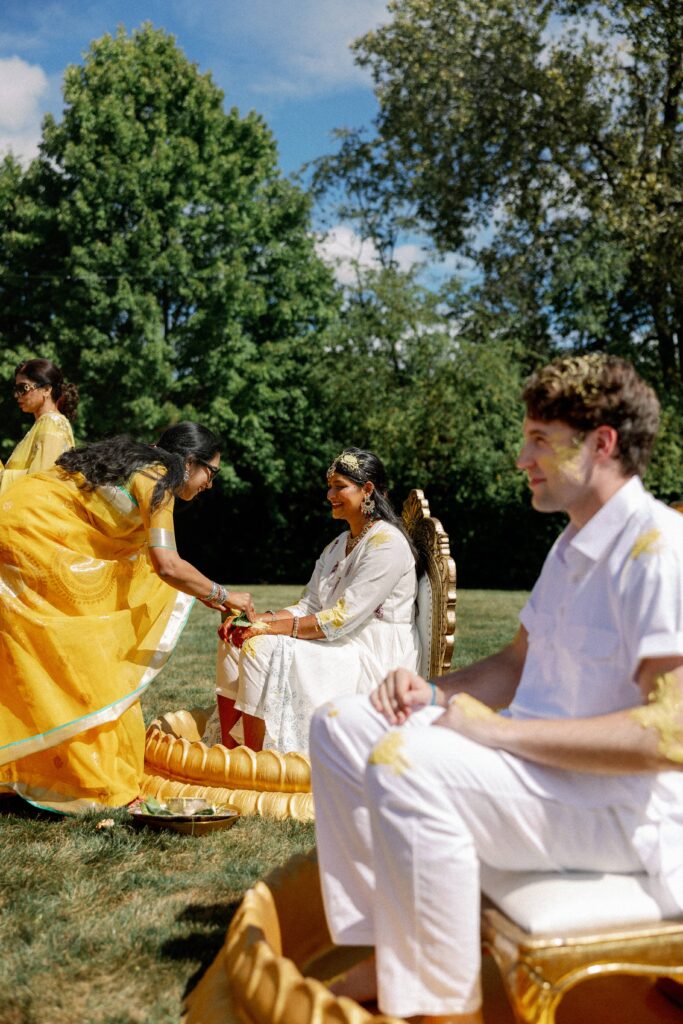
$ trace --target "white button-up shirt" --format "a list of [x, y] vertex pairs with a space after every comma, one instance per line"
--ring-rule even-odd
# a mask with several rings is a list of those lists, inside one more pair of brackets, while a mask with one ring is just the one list
[[547, 558], [537, 582], [520, 617], [528, 633], [529, 648], [520, 684], [509, 712], [512, 716], [537, 718], [582, 717], [605, 714], [643, 703], [636, 679], [639, 663], [646, 658], [683, 654], [683, 516], [654, 499], [644, 489], [639, 477], [632, 477], [579, 531], [569, 525], [557, 540]]
[[[578, 531], [571, 525], [557, 538], [520, 618], [528, 633], [528, 651], [518, 690], [507, 714], [527, 718], [579, 718], [608, 714], [644, 703], [636, 681], [639, 664], [646, 658], [683, 655], [683, 516], [654, 499], [634, 476]], [[544, 797], [584, 807], [611, 805], [649, 873], [660, 877], [683, 910], [683, 771], [676, 770], [615, 776], [550, 769], [509, 755], [504, 755], [531, 791]]]

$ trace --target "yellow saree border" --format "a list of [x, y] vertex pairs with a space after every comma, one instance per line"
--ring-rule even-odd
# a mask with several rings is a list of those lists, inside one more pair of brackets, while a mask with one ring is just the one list
[[151, 657], [140, 682], [136, 689], [118, 700], [98, 710], [42, 733], [20, 740], [14, 741], [0, 748], [0, 766], [30, 755], [39, 751], [43, 751], [72, 738], [80, 733], [116, 720], [139, 699], [167, 661], [186, 623], [195, 601], [193, 597], [179, 592], [168, 622], [165, 627], [156, 650]]

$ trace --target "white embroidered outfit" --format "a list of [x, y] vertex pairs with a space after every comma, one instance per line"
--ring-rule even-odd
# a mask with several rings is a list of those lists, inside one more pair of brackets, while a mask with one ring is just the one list
[[246, 642], [240, 653], [229, 644], [219, 643], [217, 670], [217, 692], [235, 700], [238, 709], [266, 720], [265, 748], [307, 752], [310, 720], [315, 708], [331, 698], [348, 694], [367, 694], [378, 685], [389, 670], [402, 664], [416, 670], [419, 659], [417, 631], [414, 622], [417, 585], [414, 557], [401, 530], [381, 520], [373, 524], [347, 557], [345, 550], [348, 532], [343, 533], [324, 549], [300, 601], [288, 609], [297, 617], [315, 614], [326, 638], [318, 640], [302, 640], [280, 635], [257, 636]]

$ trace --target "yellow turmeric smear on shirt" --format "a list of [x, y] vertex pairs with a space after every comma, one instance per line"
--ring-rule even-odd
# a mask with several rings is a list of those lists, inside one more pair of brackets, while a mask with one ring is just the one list
[[333, 628], [341, 628], [348, 617], [348, 613], [346, 610], [346, 602], [344, 597], [341, 597], [331, 609], [324, 609], [318, 613], [318, 620], [321, 625], [329, 623]]
[[650, 695], [648, 704], [632, 710], [631, 714], [643, 728], [653, 728], [659, 735], [659, 752], [666, 758], [674, 763], [683, 764], [683, 697], [679, 681], [673, 673], [667, 673], [659, 676]]
[[384, 531], [379, 531], [371, 535], [368, 539], [367, 543], [368, 547], [376, 548], [392, 541], [392, 537], [389, 531], [383, 530]]
[[660, 541], [661, 537], [661, 532], [657, 529], [652, 529], [639, 536], [634, 543], [629, 554], [630, 559], [634, 560], [638, 559], [641, 555], [655, 553], [661, 549]]

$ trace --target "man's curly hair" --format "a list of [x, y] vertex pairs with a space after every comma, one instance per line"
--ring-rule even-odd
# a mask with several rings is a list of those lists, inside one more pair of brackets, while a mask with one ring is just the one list
[[560, 357], [533, 373], [526, 382], [522, 395], [529, 417], [544, 421], [561, 420], [584, 434], [602, 425], [609, 425], [618, 431], [618, 458], [625, 473], [642, 475], [647, 467], [659, 423], [660, 408], [658, 399], [652, 388], [645, 383], [628, 361], [615, 356], [598, 353]]

